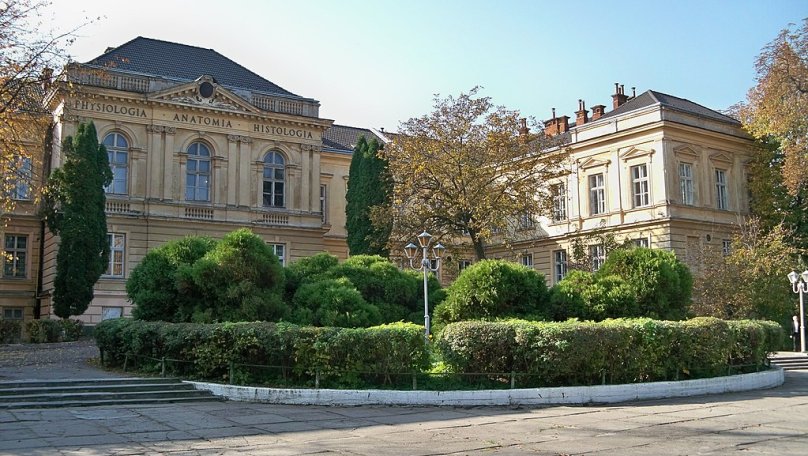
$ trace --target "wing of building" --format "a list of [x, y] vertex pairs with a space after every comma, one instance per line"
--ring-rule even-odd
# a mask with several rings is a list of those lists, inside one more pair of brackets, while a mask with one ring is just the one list
[[[36, 191], [49, 171], [62, 164], [60, 141], [75, 133], [80, 122], [93, 121], [108, 152], [114, 178], [107, 191], [108, 236], [112, 252], [107, 270], [95, 287], [95, 299], [81, 319], [90, 323], [131, 313], [124, 281], [149, 250], [185, 235], [206, 235], [217, 238], [237, 228], [248, 227], [270, 244], [284, 263], [323, 251], [346, 258], [345, 195], [352, 149], [362, 134], [387, 143], [392, 136], [382, 131], [343, 126], [319, 117], [319, 102], [282, 88], [212, 50], [140, 37], [107, 51], [89, 62], [69, 65], [50, 88], [44, 103], [54, 122], [42, 141], [30, 143], [32, 160], [21, 164], [17, 203], [3, 230], [5, 252], [0, 287], [0, 306], [6, 319], [50, 318], [57, 239], [49, 233], [37, 214]], [[603, 249], [591, 235], [607, 231], [621, 239], [652, 247], [672, 249], [682, 256], [692, 255], [705, 244], [720, 246], [728, 240], [738, 216], [747, 212], [744, 166], [751, 142], [736, 120], [687, 100], [651, 91], [630, 98], [617, 88], [610, 113], [601, 105], [593, 106], [591, 118], [581, 102], [573, 126], [567, 116], [554, 117], [545, 124], [548, 134], [567, 135], [568, 175], [553, 184], [554, 204], [552, 216], [526, 220], [525, 235], [516, 245], [518, 260], [544, 273], [553, 284], [566, 274], [573, 238], [586, 237], [594, 268], [603, 260]], [[469, 262], [459, 259], [452, 268]], [[498, 256], [514, 255], [500, 250]]]

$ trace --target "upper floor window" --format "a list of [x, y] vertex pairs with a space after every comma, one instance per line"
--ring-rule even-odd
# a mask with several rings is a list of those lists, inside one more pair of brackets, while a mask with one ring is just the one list
[[26, 273], [27, 241], [27, 236], [21, 235], [8, 234], [5, 236], [3, 262], [3, 276], [9, 278], [26, 278]]
[[204, 144], [200, 142], [195, 142], [190, 145], [187, 151], [186, 182], [186, 200], [191, 201], [210, 201], [210, 195], [211, 157], [210, 149]]
[[566, 250], [557, 250], [553, 252], [553, 260], [554, 276], [555, 284], [563, 280], [567, 273], [568, 269], [568, 263], [567, 254]]
[[723, 256], [727, 256], [731, 254], [732, 250], [731, 248], [732, 246], [732, 241], [729, 239], [722, 239], [722, 252]]
[[534, 220], [530, 212], [522, 212], [519, 217], [519, 229], [531, 229], [534, 225]]
[[104, 275], [110, 277], [124, 277], [125, 235], [120, 233], [108, 233], [107, 238], [110, 245], [110, 253], [108, 265]]
[[604, 174], [601, 173], [589, 176], [590, 204], [590, 214], [594, 215], [606, 213], [605, 186]]
[[726, 210], [728, 209], [727, 179], [725, 170], [717, 169], [715, 171], [716, 202], [716, 209]]
[[128, 164], [128, 152], [129, 146], [125, 137], [121, 134], [117, 132], [112, 132], [105, 136], [103, 143], [107, 151], [109, 164], [113, 177], [112, 181], [105, 189], [106, 192], [112, 194], [127, 194]]
[[590, 256], [591, 260], [592, 272], [597, 272], [603, 265], [605, 263], [606, 257], [604, 246], [600, 244], [590, 246]]
[[679, 175], [681, 199], [683, 205], [694, 205], [695, 201], [694, 194], [693, 167], [691, 163], [679, 163]]
[[633, 207], [640, 207], [650, 205], [649, 188], [649, 183], [647, 167], [645, 164], [630, 167], [632, 182], [632, 187]]
[[278, 152], [272, 151], [267, 153], [264, 159], [263, 180], [263, 207], [284, 207], [285, 203], [284, 199], [285, 191], [285, 161], [283, 155]]
[[567, 197], [565, 184], [562, 183], [556, 184], [551, 187], [551, 191], [553, 206], [552, 221], [562, 221], [567, 219]]
[[13, 200], [27, 200], [31, 199], [32, 165], [32, 161], [30, 157], [10, 157], [10, 163], [8, 171], [10, 174], [7, 178], [8, 185], [6, 194]]
[[641, 238], [636, 238], [631, 241], [634, 246], [642, 248], [650, 248], [650, 245], [649, 238], [645, 237], [639, 237]]

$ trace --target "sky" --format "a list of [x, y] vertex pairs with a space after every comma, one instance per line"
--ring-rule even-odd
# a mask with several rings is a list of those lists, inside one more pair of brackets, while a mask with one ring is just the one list
[[85, 62], [103, 53], [106, 47], [119, 45], [140, 36], [213, 49], [289, 91], [321, 102], [320, 117], [332, 119], [338, 124], [397, 131], [399, 123], [431, 112], [435, 96], [456, 96], [477, 87], [495, 103], [541, 120], [551, 118], [551, 109], [574, 118], [580, 98], [590, 107], [601, 103], [611, 110], [615, 81], [624, 85], [626, 94], [655, 90], [690, 100], [719, 111], [744, 100], [747, 92], [755, 83], [755, 60], [761, 49], [783, 29], [808, 17], [808, 0], [643, 0], [578, 1], [514, 0], [241, 0], [215, 1], [143, 0], [122, 2], [106, 0], [55, 0], [46, 12], [46, 25], [61, 32], [85, 23], [67, 50], [74, 61]]

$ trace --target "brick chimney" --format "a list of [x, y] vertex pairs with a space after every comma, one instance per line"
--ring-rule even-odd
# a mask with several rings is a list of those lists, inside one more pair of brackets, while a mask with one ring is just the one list
[[54, 70], [48, 67], [42, 68], [41, 77], [41, 81], [43, 90], [47, 91], [50, 87], [52, 83], [53, 72]]
[[578, 101], [579, 105], [579, 109], [576, 113], [576, 126], [581, 126], [589, 121], [588, 116], [588, 112], [585, 107], [585, 104], [583, 100], [579, 99]]
[[616, 109], [623, 104], [628, 100], [628, 96], [625, 95], [624, 90], [624, 86], [617, 83], [615, 83], [615, 94], [612, 95], [613, 101], [613, 109]]
[[527, 126], [527, 119], [525, 118], [520, 118], [520, 123], [519, 134], [522, 136], [527, 136], [529, 132], [529, 128]]
[[592, 107], [592, 121], [598, 120], [600, 118], [605, 114], [605, 105], [596, 105]]
[[551, 137], [563, 133], [567, 132], [569, 129], [568, 116], [564, 116], [556, 117], [555, 108], [552, 108], [552, 119], [548, 120], [544, 122], [545, 128], [545, 135]]

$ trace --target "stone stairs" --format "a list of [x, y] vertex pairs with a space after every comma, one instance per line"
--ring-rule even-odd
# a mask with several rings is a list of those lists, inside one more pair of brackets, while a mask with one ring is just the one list
[[808, 370], [808, 354], [796, 352], [779, 352], [770, 357], [771, 364], [780, 367], [786, 371], [795, 370]]
[[0, 409], [79, 407], [86, 406], [151, 404], [221, 400], [207, 391], [194, 389], [193, 385], [172, 378], [100, 378], [98, 379], [0, 381]]

